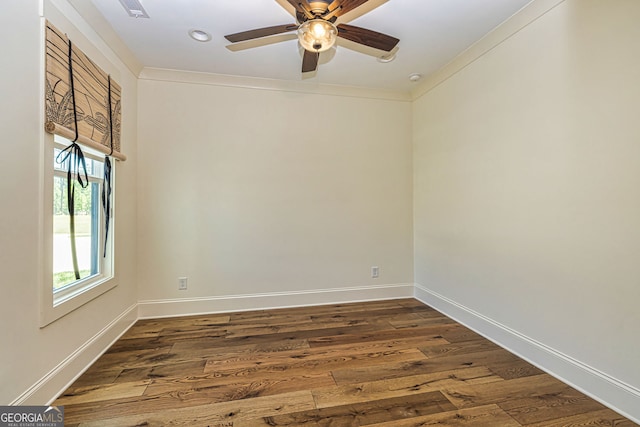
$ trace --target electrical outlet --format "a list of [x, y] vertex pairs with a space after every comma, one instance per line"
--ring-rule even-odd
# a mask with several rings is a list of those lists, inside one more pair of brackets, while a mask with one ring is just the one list
[[188, 288], [188, 278], [186, 277], [179, 277], [178, 280], [178, 290], [187, 290]]
[[379, 267], [377, 266], [372, 266], [371, 269], [371, 277], [374, 278], [378, 278], [379, 276]]

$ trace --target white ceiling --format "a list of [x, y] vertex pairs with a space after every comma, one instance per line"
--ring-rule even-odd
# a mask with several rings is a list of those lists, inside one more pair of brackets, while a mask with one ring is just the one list
[[[380, 63], [374, 57], [339, 46], [330, 60], [324, 63], [322, 58], [315, 76], [303, 78], [301, 69], [301, 57], [296, 39], [236, 52], [228, 51], [223, 35], [274, 25], [294, 23], [293, 17], [274, 0], [140, 0], [150, 19], [131, 18], [118, 0], [91, 0], [143, 66], [147, 67], [190, 71], [325, 84], [367, 87], [408, 93], [416, 85], [407, 78], [412, 72], [426, 76], [436, 71], [526, 5], [532, 0], [390, 0], [372, 11], [350, 22], [351, 24], [391, 35], [400, 39], [396, 60], [389, 63]], [[196, 42], [187, 35], [190, 29], [204, 30], [213, 36], [209, 43]]]

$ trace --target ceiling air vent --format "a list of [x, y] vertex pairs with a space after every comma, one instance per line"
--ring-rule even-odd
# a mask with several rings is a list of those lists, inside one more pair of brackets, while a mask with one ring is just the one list
[[130, 16], [136, 18], [149, 18], [149, 16], [143, 7], [139, 0], [120, 0], [120, 2], [123, 6], [129, 15]]

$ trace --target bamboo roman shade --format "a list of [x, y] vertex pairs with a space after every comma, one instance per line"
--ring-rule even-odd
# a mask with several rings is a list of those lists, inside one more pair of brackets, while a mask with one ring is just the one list
[[127, 159], [121, 152], [120, 132], [121, 128], [121, 87], [114, 81], [79, 49], [69, 41], [68, 37], [46, 21], [46, 40], [45, 127], [46, 131], [73, 140], [77, 137], [77, 141], [89, 147], [122, 160]]

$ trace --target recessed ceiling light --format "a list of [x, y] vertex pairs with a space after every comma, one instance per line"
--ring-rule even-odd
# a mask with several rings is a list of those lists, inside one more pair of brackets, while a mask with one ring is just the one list
[[396, 59], [396, 54], [394, 53], [387, 53], [389, 54], [384, 54], [382, 55], [377, 57], [377, 61], [383, 63], [387, 63], [391, 62]]
[[419, 81], [422, 77], [422, 75], [418, 73], [414, 73], [409, 75], [409, 79], [411, 82], [415, 82]]
[[149, 16], [143, 7], [139, 0], [120, 0], [120, 2], [123, 6], [129, 15], [130, 16], [136, 18], [149, 18]]
[[206, 31], [195, 29], [193, 29], [189, 31], [189, 36], [193, 39], [200, 42], [207, 42], [211, 40], [212, 36], [208, 33]]

